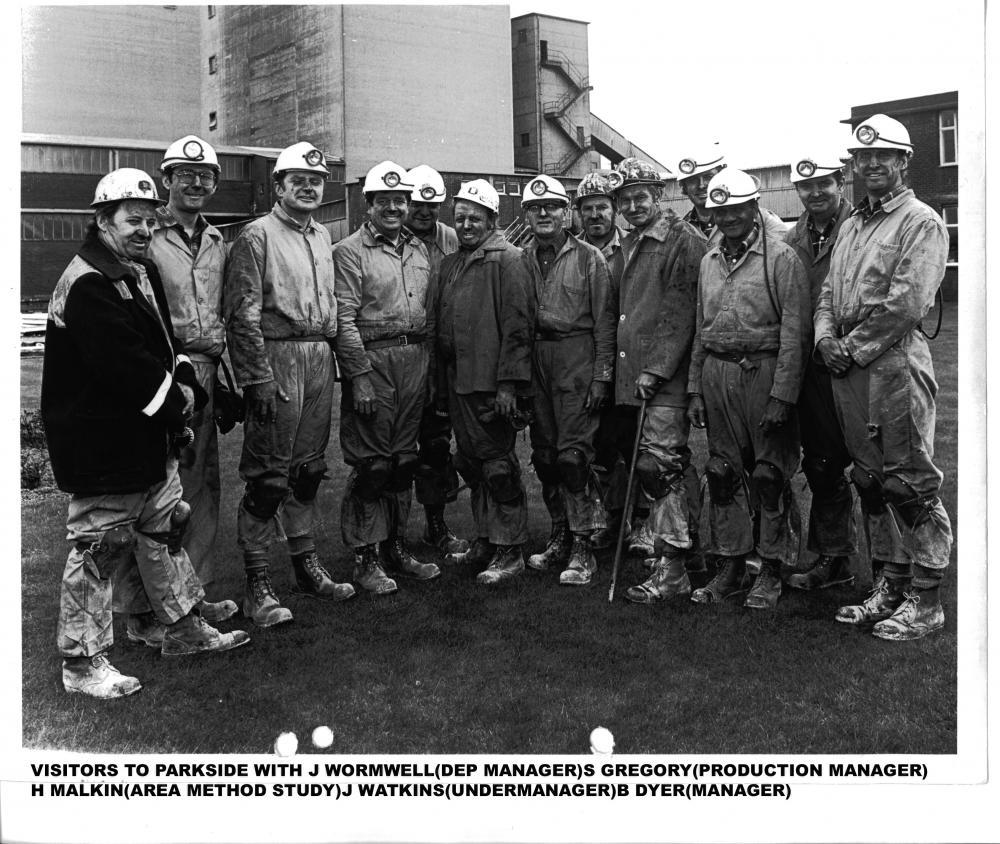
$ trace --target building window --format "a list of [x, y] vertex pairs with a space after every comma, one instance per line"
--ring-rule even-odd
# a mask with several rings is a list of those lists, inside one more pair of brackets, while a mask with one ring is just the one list
[[958, 204], [942, 205], [942, 217], [948, 231], [949, 237], [949, 248], [947, 262], [947, 266], [958, 266]]
[[209, 74], [216, 74], [218, 69], [217, 64], [217, 55], [210, 55], [208, 60], [208, 64]]
[[217, 112], [213, 111], [209, 113], [209, 123], [208, 125], [209, 131], [216, 131], [218, 123], [217, 116]]
[[521, 194], [521, 188], [519, 183], [515, 182], [509, 182], [507, 185], [507, 192], [509, 195], [518, 196]]
[[498, 195], [506, 195], [506, 187], [504, 181], [497, 180], [493, 177], [491, 177], [490, 180], [494, 187]]
[[957, 165], [957, 111], [953, 109], [939, 112], [939, 131], [940, 165]]
[[521, 147], [525, 148], [530, 146], [530, 133], [521, 133], [520, 138]]
[[213, 5], [207, 5], [207, 16], [210, 20], [216, 16], [216, 7]]

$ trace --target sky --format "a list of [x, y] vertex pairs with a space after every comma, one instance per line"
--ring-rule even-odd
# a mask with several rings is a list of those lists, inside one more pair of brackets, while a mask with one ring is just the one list
[[983, 7], [977, 0], [924, 3], [902, 0], [839, 0], [828, 3], [785, 0], [668, 2], [519, 0], [510, 4], [511, 17], [534, 12], [589, 22], [591, 111], [673, 171], [691, 147], [718, 141], [732, 166], [761, 167], [845, 147], [851, 131], [838, 122], [850, 116], [851, 106], [956, 90], [969, 97], [961, 106], [983, 97]]

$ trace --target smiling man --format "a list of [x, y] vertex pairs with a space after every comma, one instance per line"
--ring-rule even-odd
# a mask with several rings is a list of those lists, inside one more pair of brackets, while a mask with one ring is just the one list
[[333, 294], [334, 273], [329, 232], [312, 218], [320, 206], [329, 172], [322, 152], [309, 142], [299, 142], [280, 152], [272, 175], [277, 201], [270, 213], [249, 223], [233, 243], [226, 272], [224, 306], [227, 322], [230, 354], [238, 384], [245, 389], [247, 415], [239, 473], [247, 485], [237, 516], [237, 537], [244, 556], [247, 581], [243, 612], [261, 628], [292, 621], [292, 612], [280, 604], [269, 579], [269, 548], [278, 537], [278, 519], [290, 550], [296, 586], [307, 595], [340, 601], [355, 595], [352, 585], [334, 582], [319, 560], [313, 533], [317, 492], [327, 468], [324, 456], [330, 434], [334, 373], [331, 345], [337, 333], [337, 304]]
[[850, 150], [854, 171], [866, 194], [843, 225], [820, 293], [815, 319], [816, 351], [834, 375], [833, 394], [853, 464], [852, 476], [867, 520], [875, 584], [872, 592], [862, 604], [840, 607], [835, 620], [850, 624], [873, 623], [873, 635], [892, 642], [918, 639], [944, 627], [939, 588], [950, 559], [952, 536], [950, 521], [938, 494], [943, 476], [933, 461], [936, 383], [928, 344], [920, 328], [944, 277], [949, 241], [943, 221], [904, 184], [913, 148], [904, 124], [878, 113], [856, 127]]
[[334, 251], [339, 329], [336, 354], [346, 380], [342, 394], [340, 439], [345, 461], [352, 469], [342, 503], [341, 526], [344, 542], [355, 551], [354, 579], [366, 590], [380, 596], [397, 591], [397, 583], [387, 572], [425, 581], [440, 575], [437, 565], [418, 561], [405, 546], [405, 532], [411, 505], [414, 473], [418, 464], [420, 422], [429, 393], [428, 375], [434, 327], [432, 306], [436, 278], [425, 246], [404, 227], [413, 186], [406, 178], [408, 171], [391, 161], [384, 161], [369, 169], [362, 187], [369, 217], [356, 232], [338, 243]]

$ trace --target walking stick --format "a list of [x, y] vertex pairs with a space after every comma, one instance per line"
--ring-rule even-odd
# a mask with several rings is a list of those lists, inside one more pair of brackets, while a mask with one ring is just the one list
[[628, 477], [625, 505], [617, 540], [608, 599], [609, 603], [613, 602], [618, 573], [620, 565], [625, 536], [631, 516], [634, 490], [634, 478], [643, 426], [646, 414], [647, 400], [642, 398], [640, 407], [639, 418]]

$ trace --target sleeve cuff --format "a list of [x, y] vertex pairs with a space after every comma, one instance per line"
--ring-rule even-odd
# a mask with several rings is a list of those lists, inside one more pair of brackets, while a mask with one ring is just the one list
[[163, 405], [172, 384], [173, 379], [170, 373], [166, 373], [165, 377], [151, 401], [142, 409], [142, 413], [148, 417], [152, 417]]

